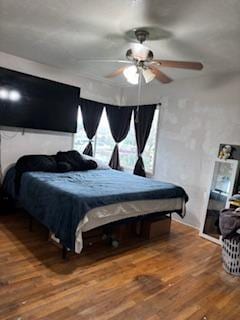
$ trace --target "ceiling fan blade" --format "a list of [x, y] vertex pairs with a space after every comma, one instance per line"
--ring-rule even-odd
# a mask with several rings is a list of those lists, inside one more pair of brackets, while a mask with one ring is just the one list
[[149, 68], [156, 77], [158, 81], [161, 81], [159, 82], [166, 84], [164, 83], [169, 83], [173, 81], [173, 80], [164, 73], [158, 69], [158, 68], [152, 65], [150, 65]]
[[91, 62], [96, 63], [94, 62], [99, 63], [121, 63], [132, 64], [132, 62], [127, 60], [109, 60], [93, 59], [80, 59], [77, 61], [82, 62], [89, 62], [93, 63]]
[[122, 74], [127, 67], [123, 67], [119, 68], [110, 74], [104, 77], [109, 78], [113, 78], [118, 76]]
[[181, 61], [163, 60], [154, 59], [153, 62], [154, 63], [155, 63], [162, 67], [177, 68], [187, 69], [198, 70], [202, 70], [203, 68], [203, 64], [199, 62]]

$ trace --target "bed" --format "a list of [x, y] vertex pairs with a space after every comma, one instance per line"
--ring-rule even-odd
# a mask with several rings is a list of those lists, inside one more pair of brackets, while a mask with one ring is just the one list
[[169, 183], [161, 182], [106, 168], [102, 169], [62, 173], [36, 172], [28, 172], [24, 173], [21, 179], [20, 193], [16, 196], [14, 185], [15, 173], [14, 167], [7, 172], [3, 186], [6, 193], [19, 202], [22, 207], [32, 216], [48, 228], [55, 238], [59, 240], [64, 247], [76, 252], [80, 253], [83, 247], [82, 233], [103, 225], [129, 218], [143, 216], [155, 213], [168, 213], [177, 212], [182, 218], [185, 213], [185, 204], [188, 199], [187, 195], [183, 188]]

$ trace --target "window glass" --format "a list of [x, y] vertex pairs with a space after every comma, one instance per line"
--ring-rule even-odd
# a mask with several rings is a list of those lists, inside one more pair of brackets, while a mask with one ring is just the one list
[[137, 150], [135, 134], [134, 127], [134, 115], [132, 114], [130, 130], [126, 138], [119, 144], [120, 164], [122, 168], [133, 170], [134, 167], [137, 159]]
[[153, 121], [149, 137], [144, 150], [143, 154], [143, 158], [146, 172], [151, 173], [153, 173], [154, 165], [154, 161], [156, 149], [157, 130], [158, 126], [159, 113], [159, 109], [156, 109], [155, 112]]
[[[88, 139], [85, 132], [83, 125], [81, 109], [79, 107], [78, 112], [77, 128], [77, 132], [74, 136], [74, 149], [82, 153], [85, 148], [87, 145], [89, 140]], [[94, 146], [94, 143], [93, 144]]]
[[112, 137], [109, 125], [105, 108], [104, 108], [97, 132], [96, 137], [96, 144], [95, 157], [101, 160], [107, 164], [109, 163], [115, 144], [113, 137]]

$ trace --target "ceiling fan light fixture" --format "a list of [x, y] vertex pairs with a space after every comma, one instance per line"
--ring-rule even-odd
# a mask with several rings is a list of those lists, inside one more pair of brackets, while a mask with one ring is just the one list
[[189, 61], [184, 61], [166, 60], [158, 59], [154, 58], [153, 52], [147, 47], [142, 44], [148, 39], [157, 39], [150, 36], [149, 31], [144, 28], [133, 29], [135, 36], [138, 43], [132, 43], [130, 48], [126, 52], [126, 60], [117, 60], [120, 62], [134, 64], [130, 67], [121, 67], [116, 70], [109, 75], [105, 76], [108, 78], [113, 78], [123, 74], [128, 82], [136, 86], [139, 82], [139, 87], [141, 87], [142, 77], [144, 78], [146, 84], [150, 83], [155, 77], [160, 83], [167, 84], [173, 81], [169, 76], [160, 70], [165, 67], [170, 68], [176, 68], [192, 70], [202, 70], [203, 66], [201, 62]]
[[127, 68], [123, 71], [123, 74], [128, 82], [134, 85], [138, 84], [139, 79], [139, 75], [137, 67], [134, 65], [132, 66], [131, 66]]
[[143, 61], [147, 60], [148, 58], [149, 50], [150, 52], [149, 48], [148, 48], [142, 44], [138, 43], [136, 43], [132, 44], [132, 48], [131, 46], [133, 56], [136, 60]]
[[148, 83], [150, 82], [156, 77], [150, 69], [144, 69], [142, 72], [145, 82]]

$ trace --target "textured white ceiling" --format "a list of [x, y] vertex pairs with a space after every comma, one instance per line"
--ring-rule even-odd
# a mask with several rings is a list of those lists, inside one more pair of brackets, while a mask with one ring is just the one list
[[63, 69], [93, 79], [100, 79], [116, 85], [125, 85], [126, 81], [122, 76], [111, 80], [106, 80], [104, 76], [121, 65], [114, 63], [89, 63], [83, 59], [124, 59], [126, 50], [130, 47], [131, 40], [126, 37], [125, 33], [132, 28], [145, 26], [158, 28], [169, 33], [168, 38], [145, 42], [153, 50], [155, 57], [165, 59], [188, 60], [202, 61], [205, 67], [203, 71], [198, 72], [169, 69], [163, 70], [174, 79], [202, 76], [216, 72], [240, 71], [240, 0], [120, 0], [24, 0], [0, 0], [0, 51]]

